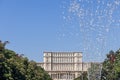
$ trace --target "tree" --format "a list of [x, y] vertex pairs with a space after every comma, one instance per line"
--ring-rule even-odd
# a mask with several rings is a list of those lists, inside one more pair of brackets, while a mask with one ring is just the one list
[[118, 79], [120, 79], [120, 49], [116, 51], [115, 55], [114, 68], [117, 80]]
[[107, 57], [104, 61], [103, 64], [102, 73], [101, 80], [118, 80], [120, 77], [120, 48], [119, 50], [115, 52], [111, 50], [107, 55]]
[[6, 44], [10, 43], [8, 42], [10, 41], [5, 41], [3, 44], [1, 40], [0, 41], [0, 51], [1, 51], [5, 48]]
[[38, 64], [34, 61], [30, 61], [25, 57], [22, 55], [17, 54], [13, 51], [8, 49], [5, 49], [5, 45], [9, 42], [3, 42], [5, 43], [0, 42], [0, 80], [52, 80], [48, 74], [49, 73], [45, 72], [45, 70], [39, 66], [36, 65]]

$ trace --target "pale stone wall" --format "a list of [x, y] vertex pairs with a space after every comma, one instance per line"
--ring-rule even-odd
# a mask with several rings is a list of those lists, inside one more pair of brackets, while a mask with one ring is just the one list
[[73, 79], [78, 77], [82, 72], [83, 71], [87, 71], [87, 70], [90, 66], [90, 64], [88, 63], [83, 63], [82, 60], [82, 52], [44, 52], [44, 62], [42, 63], [38, 63], [38, 66], [40, 66], [44, 68], [50, 75], [53, 80], [73, 80]]

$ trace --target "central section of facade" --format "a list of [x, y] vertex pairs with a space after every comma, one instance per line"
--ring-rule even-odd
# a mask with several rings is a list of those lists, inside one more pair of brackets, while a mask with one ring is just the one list
[[82, 72], [83, 70], [82, 57], [82, 53], [80, 52], [44, 52], [44, 63], [39, 63], [41, 67], [43, 67], [49, 74], [53, 80], [73, 80], [73, 79], [78, 77]]

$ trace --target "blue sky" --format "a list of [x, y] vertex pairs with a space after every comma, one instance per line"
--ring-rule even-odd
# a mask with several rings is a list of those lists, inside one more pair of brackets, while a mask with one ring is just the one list
[[[77, 0], [34, 0], [36, 1], [30, 0], [0, 0], [0, 38], [3, 42], [7, 40], [11, 42], [7, 46], [7, 48], [11, 49], [20, 54], [23, 54], [31, 60], [33, 60], [39, 62], [43, 61], [43, 52], [46, 51], [74, 51], [72, 52], [77, 51], [83, 52], [84, 59], [82, 60], [87, 61], [93, 60], [96, 61], [100, 60], [102, 58], [103, 60], [105, 56], [112, 48], [112, 50], [116, 50], [120, 48], [120, 39], [119, 35], [120, 31], [119, 24], [120, 14], [119, 16], [120, 11], [119, 10], [120, 6], [117, 6], [117, 8], [114, 8], [114, 12], [116, 12], [111, 15], [112, 16], [112, 20], [116, 20], [115, 21], [111, 21], [111, 24], [108, 20], [104, 20], [104, 18], [111, 19], [110, 16], [105, 17], [107, 16], [104, 15], [98, 27], [94, 27], [99, 23], [94, 22], [90, 25], [91, 17], [93, 21], [97, 19], [98, 15], [102, 15], [100, 14], [95, 15], [94, 11], [97, 9], [92, 6], [90, 6], [94, 3], [88, 4], [88, 0], [87, 2], [81, 2], [77, 2]], [[87, 3], [91, 8], [93, 8], [92, 11], [89, 12], [93, 14], [94, 15], [89, 17], [88, 13], [86, 13], [86, 16], [82, 16], [84, 20], [78, 15], [78, 11], [79, 13], [82, 8], [84, 11], [92, 10], [86, 6]], [[76, 10], [77, 7], [73, 7], [76, 5], [80, 6], [80, 3], [83, 7]], [[84, 27], [80, 26], [81, 22], [82, 21], [86, 21], [84, 22], [83, 22], [85, 26]], [[105, 30], [109, 29], [109, 33], [108, 31], [104, 31], [104, 29], [101, 30], [102, 27], [99, 27], [101, 26], [105, 27]], [[97, 57], [101, 55], [96, 54], [98, 53], [102, 53], [102, 56], [98, 60]], [[110, 9], [110, 10], [105, 9], [107, 10], [107, 12], [113, 9], [112, 7], [105, 7]], [[95, 41], [96, 39], [100, 40], [101, 37], [103, 41]], [[109, 28], [105, 26], [109, 23], [110, 23]], [[75, 10], [73, 9], [69, 12], [70, 8], [75, 8]], [[104, 7], [100, 7], [99, 9], [103, 10]], [[113, 3], [113, 0], [109, 0], [111, 1], [108, 3]], [[96, 30], [95, 31], [90, 29], [94, 28]], [[75, 5], [69, 5], [73, 3], [75, 3]], [[99, 4], [103, 5], [102, 2]], [[88, 22], [88, 24], [84, 23]], [[104, 10], [103, 13], [105, 12]], [[91, 59], [94, 58], [96, 59]]]

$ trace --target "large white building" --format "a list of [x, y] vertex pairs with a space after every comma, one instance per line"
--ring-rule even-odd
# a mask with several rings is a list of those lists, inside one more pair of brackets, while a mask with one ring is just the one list
[[73, 79], [78, 77], [83, 71], [87, 71], [87, 70], [90, 66], [91, 65], [87, 63], [83, 63], [82, 60], [82, 52], [44, 52], [44, 62], [42, 63], [38, 63], [38, 66], [40, 66], [44, 68], [49, 74], [53, 80], [73, 80]]

